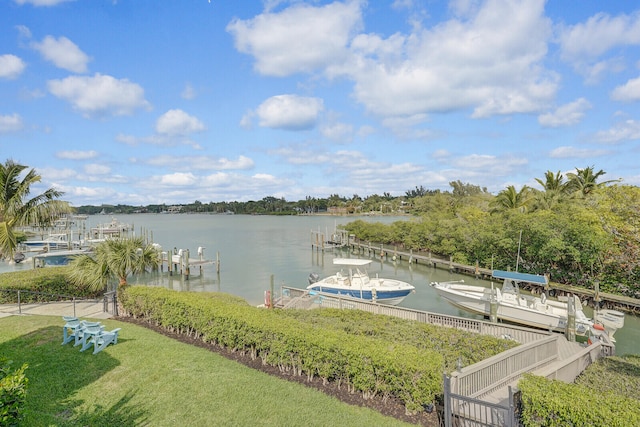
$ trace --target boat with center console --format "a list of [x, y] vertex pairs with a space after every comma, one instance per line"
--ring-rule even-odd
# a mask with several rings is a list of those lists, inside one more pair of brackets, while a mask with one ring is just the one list
[[503, 280], [502, 288], [494, 287], [492, 283], [490, 288], [479, 286], [467, 285], [463, 281], [451, 282], [432, 282], [431, 285], [439, 295], [453, 305], [468, 311], [490, 317], [494, 316], [500, 320], [532, 327], [560, 332], [566, 332], [570, 312], [575, 312], [575, 331], [577, 335], [587, 335], [594, 329], [602, 331], [606, 330], [610, 339], [614, 342], [613, 335], [616, 330], [622, 327], [624, 323], [624, 314], [618, 312], [599, 315], [596, 311], [596, 321], [587, 317], [582, 310], [582, 304], [577, 296], [560, 297], [556, 300], [550, 300], [544, 292], [539, 296], [524, 294], [520, 292], [520, 284], [527, 283], [548, 287], [548, 278], [544, 276], [507, 271], [493, 270], [492, 275], [494, 279]]
[[340, 271], [335, 274], [322, 279], [315, 273], [310, 274], [308, 290], [314, 292], [318, 292], [392, 305], [396, 305], [403, 301], [409, 294], [415, 291], [415, 287], [409, 283], [394, 279], [374, 277], [370, 279], [365, 267], [372, 263], [372, 260], [366, 259], [334, 258], [333, 264], [340, 267]]

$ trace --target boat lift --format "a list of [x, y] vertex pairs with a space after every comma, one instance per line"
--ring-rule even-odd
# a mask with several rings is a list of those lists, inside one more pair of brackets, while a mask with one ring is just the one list
[[179, 273], [188, 280], [192, 267], [199, 267], [200, 273], [202, 273], [202, 266], [209, 264], [216, 264], [216, 268], [218, 273], [220, 268], [219, 253], [216, 254], [216, 260], [208, 260], [204, 258], [204, 247], [198, 247], [197, 252], [199, 258], [190, 258], [190, 253], [189, 249], [180, 249], [174, 248], [173, 252], [162, 252], [162, 264], [167, 261], [168, 267], [169, 275], [173, 275], [173, 272]]

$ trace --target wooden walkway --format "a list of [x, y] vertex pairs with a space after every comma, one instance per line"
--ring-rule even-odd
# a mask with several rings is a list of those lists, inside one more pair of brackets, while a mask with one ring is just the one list
[[310, 293], [306, 290], [282, 286], [280, 298], [276, 298], [274, 306], [285, 309], [308, 309], [321, 308], [354, 309], [447, 327], [503, 338], [513, 339], [521, 345], [470, 366], [459, 368], [449, 376], [444, 375], [445, 405], [445, 418], [459, 421], [464, 420], [475, 426], [516, 426], [515, 417], [514, 392], [521, 377], [528, 373], [572, 383], [580, 373], [600, 357], [614, 355], [615, 347], [609, 342], [596, 342], [586, 347], [577, 343], [567, 341], [564, 335], [545, 331], [509, 325], [385, 305], [322, 293]]

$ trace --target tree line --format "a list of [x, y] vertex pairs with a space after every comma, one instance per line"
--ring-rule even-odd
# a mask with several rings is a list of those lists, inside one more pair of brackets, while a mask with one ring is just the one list
[[41, 180], [40, 174], [8, 159], [0, 168], [0, 253], [3, 258], [11, 258], [17, 246], [17, 229], [22, 226], [48, 226], [61, 216], [73, 212], [86, 214], [152, 212], [185, 212], [253, 214], [309, 214], [332, 211], [338, 214], [361, 214], [374, 212], [384, 214], [412, 213], [411, 219], [388, 224], [355, 221], [347, 224], [347, 228], [360, 239], [401, 246], [408, 249], [429, 250], [434, 254], [453, 257], [455, 261], [472, 265], [476, 263], [485, 268], [518, 268], [524, 272], [549, 275], [553, 281], [593, 288], [596, 281], [604, 291], [640, 298], [640, 187], [625, 185], [615, 180], [600, 180], [606, 173], [591, 166], [566, 174], [547, 171], [543, 178], [535, 178], [541, 189], [509, 186], [494, 196], [481, 186], [455, 181], [450, 183], [451, 191], [429, 190], [419, 185], [396, 198], [390, 194], [346, 197], [334, 194], [327, 198], [307, 197], [296, 202], [270, 196], [258, 201], [193, 203], [184, 205], [114, 206], [86, 206], [75, 209], [60, 199], [64, 194], [52, 188], [36, 196], [30, 196], [30, 186]]
[[565, 176], [559, 172], [547, 172], [543, 179], [536, 179], [543, 189], [539, 190], [525, 186], [517, 190], [511, 185], [494, 196], [480, 189], [467, 186], [464, 192], [455, 191], [425, 194], [412, 200], [414, 218], [409, 221], [399, 221], [389, 224], [354, 221], [345, 227], [359, 238], [452, 257], [455, 262], [473, 265], [477, 262], [483, 268], [508, 269], [537, 274], [547, 274], [554, 281], [593, 289], [597, 281], [602, 291], [640, 298], [640, 187], [624, 185], [616, 181], [598, 181], [606, 172], [588, 167]]

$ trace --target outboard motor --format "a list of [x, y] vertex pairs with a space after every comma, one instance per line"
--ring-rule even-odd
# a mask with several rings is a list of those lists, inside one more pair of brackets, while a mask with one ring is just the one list
[[311, 273], [308, 278], [308, 281], [310, 285], [316, 283], [319, 279], [319, 274], [317, 273]]
[[25, 257], [24, 253], [20, 252], [16, 252], [14, 255], [14, 261], [15, 263], [19, 263], [23, 261], [25, 258]]

